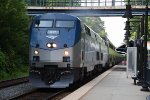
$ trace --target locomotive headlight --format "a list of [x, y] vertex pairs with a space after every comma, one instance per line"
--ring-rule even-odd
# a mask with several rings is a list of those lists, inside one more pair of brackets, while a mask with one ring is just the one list
[[54, 42], [52, 45], [55, 49], [57, 46]]
[[49, 43], [46, 44], [48, 48], [51, 48], [53, 46]]
[[69, 52], [67, 51], [65, 51], [64, 54], [65, 56], [69, 56]]
[[34, 52], [35, 55], [39, 54], [39, 53], [36, 49]]

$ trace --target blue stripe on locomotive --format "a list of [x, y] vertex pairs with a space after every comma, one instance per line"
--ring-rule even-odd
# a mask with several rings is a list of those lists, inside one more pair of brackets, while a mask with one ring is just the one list
[[[55, 50], [64, 48], [64, 44], [67, 44], [67, 47], [72, 47], [79, 41], [81, 34], [80, 36], [81, 32], [81, 28], [80, 21], [78, 18], [68, 15], [64, 14], [43, 14], [45, 15], [41, 15], [37, 17], [36, 17], [32, 24], [32, 28], [30, 30], [30, 46], [32, 47], [36, 47], [36, 44], [39, 44], [39, 48], [49, 50]], [[53, 20], [55, 24], [56, 19], [57, 20], [63, 20], [70, 21], [68, 20], [75, 21], [75, 25], [74, 29], [70, 28], [54, 28], [56, 27], [50, 28], [39, 28], [39, 29], [34, 27], [35, 21], [36, 20], [42, 20], [40, 19], [45, 20]], [[55, 39], [51, 39], [46, 37], [48, 29], [49, 30], [58, 30], [60, 31], [60, 35], [56, 38]], [[52, 42], [57, 44], [57, 48], [50, 48], [50, 49], [46, 47], [47, 42], [48, 43], [51, 43]]]

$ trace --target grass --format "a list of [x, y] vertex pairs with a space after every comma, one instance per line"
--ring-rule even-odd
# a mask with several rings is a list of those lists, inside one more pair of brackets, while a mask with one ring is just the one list
[[14, 69], [13, 70], [9, 72], [2, 70], [0, 70], [0, 81], [9, 80], [23, 77], [29, 76], [29, 68], [27, 67], [22, 68], [24, 69], [16, 69], [18, 70]]

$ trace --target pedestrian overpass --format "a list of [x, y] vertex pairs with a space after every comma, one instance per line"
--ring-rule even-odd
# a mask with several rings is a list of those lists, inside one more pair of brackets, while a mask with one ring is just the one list
[[[135, 15], [141, 15], [145, 13], [145, 10], [146, 0], [130, 0], [130, 2], [127, 1], [129, 0], [25, 0], [27, 6], [28, 14], [30, 15], [34, 15], [41, 14], [49, 12], [54, 13], [67, 13], [79, 16], [122, 16], [124, 13], [126, 9], [126, 5], [130, 3], [131, 7], [132, 7], [131, 10], [134, 16]], [[150, 5], [150, 2], [147, 4]], [[150, 12], [149, 13], [150, 15]]]

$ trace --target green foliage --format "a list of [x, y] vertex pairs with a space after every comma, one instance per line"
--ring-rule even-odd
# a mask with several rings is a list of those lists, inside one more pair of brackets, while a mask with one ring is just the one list
[[[136, 25], [137, 27], [132, 27], [131, 35], [131, 39], [136, 39], [137, 37], [137, 35], [139, 31], [138, 27], [139, 29], [138, 25], [139, 27], [140, 23], [140, 22], [139, 23], [135, 22], [131, 22], [131, 24], [129, 25], [134, 26]], [[149, 0], [130, 0], [130, 4], [133, 5], [131, 4], [138, 5], [146, 5], [148, 1], [148, 3], [150, 3]], [[138, 19], [140, 20], [138, 21], [140, 21], [141, 17], [139, 16], [133, 16], [135, 17], [130, 20], [134, 21]], [[150, 32], [150, 17], [148, 17], [148, 21], [149, 19], [148, 24], [148, 32]], [[150, 33], [148, 33], [148, 41], [150, 41]], [[126, 1], [128, 0], [124, 0]], [[139, 32], [139, 34], [140, 34], [140, 33]]]
[[5, 67], [2, 66], [6, 66], [8, 62], [7, 61], [7, 57], [1, 50], [0, 53], [0, 69], [4, 69]]
[[[137, 37], [138, 32], [140, 34], [141, 34], [140, 31], [140, 24], [141, 26], [140, 22], [136, 22], [141, 20], [141, 17], [139, 16], [135, 16], [135, 17], [131, 19], [130, 25], [132, 29], [131, 32], [131, 39], [135, 40]], [[147, 19], [149, 20], [148, 25], [148, 33], [149, 31], [148, 36], [148, 41], [150, 41], [150, 17]], [[145, 28], [145, 27], [144, 26], [144, 28]]]
[[5, 70], [0, 70], [0, 81], [7, 80], [14, 79], [22, 77], [25, 77], [29, 75], [28, 71], [29, 73], [29, 69], [26, 69], [29, 67], [24, 67], [24, 69], [23, 70], [17, 69], [15, 69], [10, 72], [4, 71]]
[[[135, 6], [140, 5], [138, 6], [142, 5], [146, 5], [146, 0], [130, 0], [130, 3], [132, 5], [137, 5]], [[124, 0], [124, 1], [127, 5], [129, 0]]]
[[92, 29], [97, 33], [104, 37], [108, 34], [105, 32], [104, 23], [99, 17], [80, 17], [81, 20], [85, 23]]
[[[4, 74], [5, 72], [10, 74], [12, 72], [17, 69], [18, 71], [18, 69], [22, 70], [22, 67], [27, 66], [28, 60], [28, 23], [28, 18], [23, 0], [0, 0], [0, 37], [0, 49], [1, 47], [0, 56], [0, 70], [4, 70], [3, 71]], [[1, 74], [0, 77], [1, 79]]]

